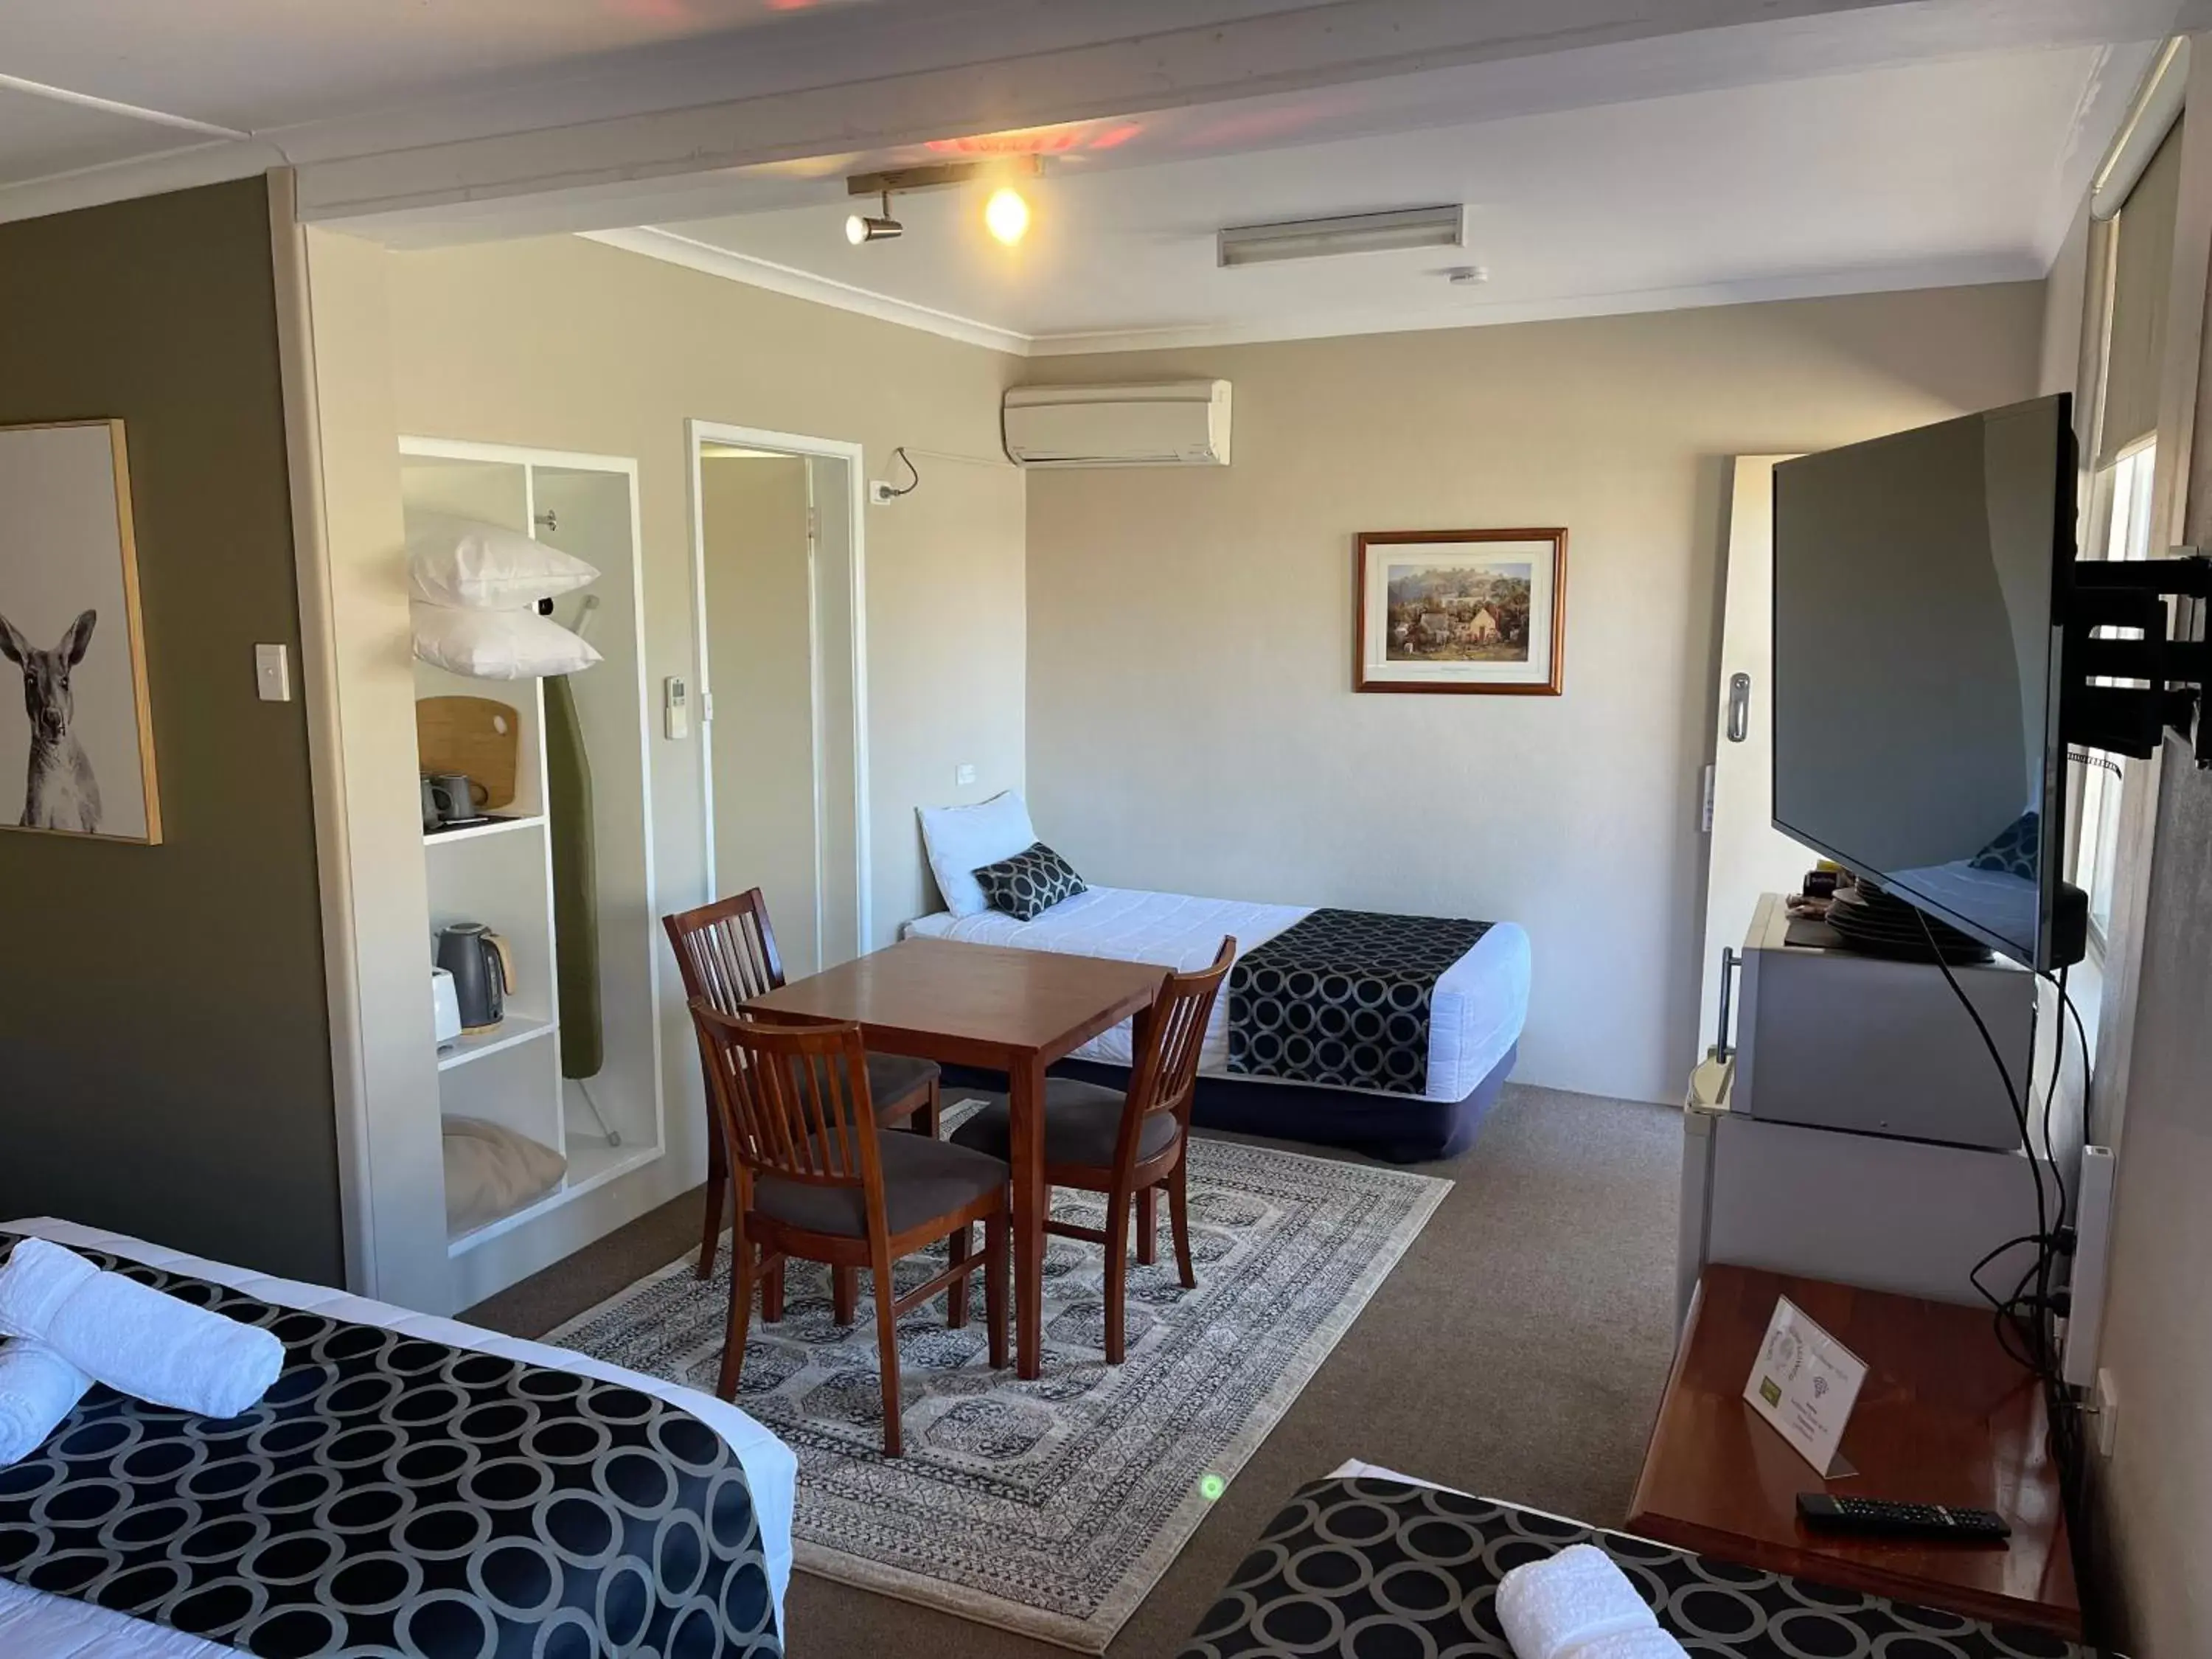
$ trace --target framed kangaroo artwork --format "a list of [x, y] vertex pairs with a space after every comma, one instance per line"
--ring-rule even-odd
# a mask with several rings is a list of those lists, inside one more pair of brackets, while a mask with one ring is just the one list
[[1562, 691], [1566, 530], [1555, 528], [1369, 532], [1357, 537], [1355, 691], [1558, 695]]
[[117, 419], [0, 428], [0, 688], [9, 672], [20, 676], [21, 697], [0, 696], [0, 827], [155, 844], [161, 840], [124, 428]]

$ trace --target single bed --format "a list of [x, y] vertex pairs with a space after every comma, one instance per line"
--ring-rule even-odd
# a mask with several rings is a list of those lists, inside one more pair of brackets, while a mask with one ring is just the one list
[[[1229, 997], [1218, 1002], [1208, 1030], [1194, 1117], [1208, 1127], [1359, 1147], [1402, 1162], [1447, 1156], [1468, 1144], [1511, 1068], [1527, 1011], [1531, 973], [1530, 941], [1522, 927], [1501, 921], [1436, 979], [1431, 997], [1425, 1087], [1419, 1095], [1324, 1087], [1230, 1072]], [[1224, 935], [1235, 937], [1241, 957], [1315, 914], [1311, 907], [1260, 903], [1092, 886], [1025, 921], [990, 909], [963, 917], [940, 911], [907, 924], [909, 935], [1145, 963], [1188, 972], [1211, 963]], [[1066, 1068], [1079, 1074], [1119, 1077], [1130, 1065], [1130, 1028], [1125, 1023], [1079, 1050]]]
[[[759, 1530], [778, 1632], [783, 1629], [783, 1601], [790, 1575], [797, 1463], [794, 1453], [767, 1429], [736, 1407], [696, 1390], [578, 1354], [316, 1285], [281, 1279], [64, 1220], [42, 1218], [0, 1224], [0, 1232], [40, 1237], [82, 1251], [97, 1252], [235, 1290], [271, 1306], [295, 1310], [635, 1389], [686, 1412], [722, 1438], [743, 1470]], [[0, 1577], [0, 1653], [21, 1659], [213, 1659], [238, 1650], [80, 1600], [46, 1593]]]

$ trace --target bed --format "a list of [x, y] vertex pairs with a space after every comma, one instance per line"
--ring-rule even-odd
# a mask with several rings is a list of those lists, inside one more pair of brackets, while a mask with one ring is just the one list
[[[1531, 968], [1529, 938], [1517, 924], [1497, 923], [1436, 978], [1431, 1000], [1425, 1076], [1419, 1094], [1311, 1085], [1231, 1071], [1230, 996], [1218, 1003], [1207, 1035], [1194, 1118], [1207, 1127], [1355, 1147], [1402, 1162], [1449, 1156], [1468, 1145], [1511, 1069], [1528, 1006]], [[1187, 971], [1211, 963], [1224, 934], [1236, 938], [1241, 958], [1317, 914], [1310, 907], [1257, 903], [1093, 886], [1024, 921], [992, 908], [961, 917], [940, 911], [907, 924], [909, 935], [1146, 963]], [[1125, 1075], [1130, 1061], [1130, 1028], [1125, 1024], [1081, 1048], [1065, 1070], [1110, 1081]]]
[[1261, 1659], [1279, 1654], [1451, 1654], [1470, 1659], [1513, 1659], [1492, 1604], [1497, 1583], [1512, 1568], [1582, 1542], [1603, 1549], [1638, 1588], [1665, 1627], [1698, 1659], [1805, 1659], [1808, 1656], [1883, 1656], [1899, 1659], [2095, 1659], [2090, 1650], [2042, 1632], [2015, 1630], [1698, 1555], [1534, 1510], [1455, 1492], [1370, 1466], [1354, 1462], [1302, 1489], [1271, 1522], [1180, 1654], [1178, 1659]]
[[[167, 1275], [227, 1287], [270, 1306], [318, 1315], [347, 1327], [370, 1327], [454, 1349], [514, 1361], [541, 1372], [562, 1372], [632, 1390], [676, 1407], [719, 1437], [744, 1474], [773, 1607], [774, 1626], [764, 1639], [740, 1648], [724, 1641], [704, 1648], [706, 1653], [781, 1652], [783, 1601], [791, 1570], [797, 1459], [789, 1448], [742, 1410], [702, 1393], [586, 1357], [311, 1285], [278, 1279], [67, 1221], [44, 1218], [0, 1224], [0, 1233], [40, 1237], [85, 1252], [143, 1264]], [[212, 1659], [240, 1650], [85, 1601], [46, 1592], [0, 1576], [0, 1651], [17, 1659]], [[548, 1652], [582, 1651], [570, 1630], [567, 1646], [556, 1632]], [[287, 1389], [297, 1369], [289, 1364], [270, 1399]], [[24, 1541], [0, 1526], [0, 1544], [14, 1548]], [[85, 1404], [92, 1407], [106, 1392], [96, 1388]], [[48, 1447], [71, 1430], [66, 1422]], [[309, 1644], [301, 1652], [324, 1650]]]

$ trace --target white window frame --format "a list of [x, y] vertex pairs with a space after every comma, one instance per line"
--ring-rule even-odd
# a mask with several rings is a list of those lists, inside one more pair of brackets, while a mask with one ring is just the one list
[[[2134, 770], [2124, 757], [2089, 752], [2070, 759], [2065, 858], [2066, 878], [2088, 894], [2088, 945], [2100, 962], [2108, 945], [2112, 907], [2122, 879], [2122, 863], [2128, 851], [2121, 833], [2122, 804]], [[2092, 475], [2085, 559], [2136, 561], [2151, 557], [2152, 507], [2158, 459], [2154, 433], [2127, 447], [2112, 464]]]

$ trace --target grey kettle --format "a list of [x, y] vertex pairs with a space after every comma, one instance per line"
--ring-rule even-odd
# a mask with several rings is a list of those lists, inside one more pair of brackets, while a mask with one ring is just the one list
[[465, 1035], [480, 1034], [496, 1027], [504, 1018], [506, 998], [514, 993], [514, 980], [512, 953], [506, 939], [480, 922], [458, 922], [441, 929], [436, 939], [435, 963], [452, 975]]

